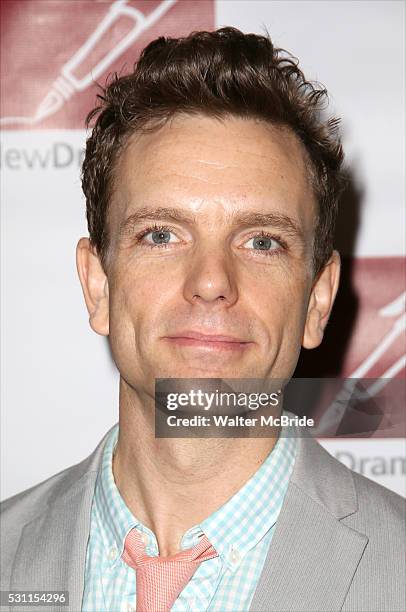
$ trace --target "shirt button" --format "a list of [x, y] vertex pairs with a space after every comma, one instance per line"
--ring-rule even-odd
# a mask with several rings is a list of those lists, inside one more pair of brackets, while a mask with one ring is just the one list
[[240, 559], [240, 554], [238, 550], [232, 548], [229, 556], [231, 563], [235, 565], [239, 563]]
[[108, 559], [112, 561], [116, 558], [117, 554], [117, 549], [114, 545], [113, 547], [111, 547], [108, 553]]
[[123, 605], [122, 612], [136, 612], [136, 608], [131, 604], [127, 602]]
[[150, 539], [147, 533], [143, 532], [142, 532], [141, 536], [144, 544], [146, 547], [149, 543]]

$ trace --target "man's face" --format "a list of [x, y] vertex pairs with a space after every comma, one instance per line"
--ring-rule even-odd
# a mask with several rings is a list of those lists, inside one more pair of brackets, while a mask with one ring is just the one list
[[219, 378], [289, 378], [295, 367], [303, 338], [313, 283], [312, 254], [316, 204], [308, 178], [302, 146], [292, 133], [257, 121], [231, 118], [221, 121], [201, 116], [177, 116], [156, 132], [134, 136], [121, 155], [117, 165], [115, 187], [109, 211], [111, 249], [108, 273], [108, 318], [111, 349], [122, 378], [134, 389], [152, 390], [155, 378]]

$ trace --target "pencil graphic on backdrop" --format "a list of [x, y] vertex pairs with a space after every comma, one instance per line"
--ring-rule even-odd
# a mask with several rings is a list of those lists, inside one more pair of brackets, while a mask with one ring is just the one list
[[[178, 0], [163, 0], [147, 17], [139, 10], [134, 7], [127, 5], [127, 0], [116, 0], [111, 5], [105, 16], [90, 36], [76, 52], [63, 66], [58, 76], [32, 116], [8, 116], [0, 118], [0, 125], [34, 125], [57, 112], [76, 92], [80, 92], [91, 86], [115, 61], [122, 54], [128, 49], [141, 34], [155, 24]], [[131, 18], [134, 22], [132, 27], [116, 45], [109, 47], [109, 33], [117, 21], [123, 16]], [[89, 65], [89, 59], [99, 45], [99, 59]], [[105, 45], [100, 44], [103, 38], [107, 44]], [[114, 40], [112, 35], [110, 40]]]
[[[367, 357], [348, 377], [342, 389], [327, 409], [320, 421], [315, 431], [317, 435], [323, 436], [324, 431], [328, 431], [330, 427], [338, 425], [343, 417], [349, 400], [353, 394], [359, 380], [367, 378], [368, 373], [380, 360], [394, 342], [405, 333], [406, 325], [405, 300], [406, 294], [405, 292], [379, 310], [379, 316], [386, 318], [396, 318], [391, 328]], [[364, 398], [367, 399], [376, 395], [387, 385], [390, 380], [398, 375], [406, 366], [406, 355], [403, 354], [382, 374], [369, 386]], [[357, 399], [362, 400], [362, 394], [357, 390]]]

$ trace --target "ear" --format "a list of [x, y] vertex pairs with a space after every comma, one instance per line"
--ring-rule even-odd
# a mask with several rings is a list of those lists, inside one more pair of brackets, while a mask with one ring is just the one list
[[313, 285], [309, 301], [305, 326], [302, 343], [303, 347], [309, 349], [315, 348], [321, 344], [326, 326], [331, 312], [338, 288], [340, 273], [340, 257], [338, 251], [333, 251], [332, 255], [327, 263], [317, 277], [316, 281]]
[[109, 334], [109, 290], [107, 277], [103, 269], [98, 256], [93, 246], [92, 247], [88, 238], [81, 238], [78, 243], [76, 251], [76, 257], [77, 269], [89, 315], [89, 322], [91, 327], [96, 333], [106, 336]]

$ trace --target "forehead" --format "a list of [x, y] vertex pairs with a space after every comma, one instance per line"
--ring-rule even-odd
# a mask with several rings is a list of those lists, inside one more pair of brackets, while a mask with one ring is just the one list
[[135, 135], [130, 138], [117, 163], [110, 218], [119, 222], [123, 217], [140, 207], [150, 206], [173, 206], [188, 209], [204, 218], [210, 219], [232, 212], [233, 208], [266, 212], [277, 211], [291, 215], [303, 226], [312, 225], [315, 205], [309, 180], [304, 147], [290, 130], [273, 126], [257, 120], [230, 117], [222, 120], [207, 117], [177, 115], [156, 131]]

